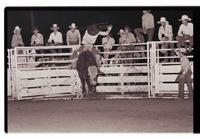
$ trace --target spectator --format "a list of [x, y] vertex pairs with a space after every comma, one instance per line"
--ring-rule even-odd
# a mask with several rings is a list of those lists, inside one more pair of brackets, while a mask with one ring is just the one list
[[[119, 42], [120, 45], [117, 50], [122, 51], [124, 48], [125, 50], [125, 46], [122, 45], [125, 44], [126, 39], [126, 35], [124, 30], [122, 29], [120, 29], [118, 35], [120, 35]], [[115, 58], [118, 58], [120, 55], [120, 53], [117, 53], [115, 56]], [[115, 63], [118, 63], [118, 59], [117, 62]]]
[[[136, 39], [133, 33], [131, 33], [131, 29], [127, 24], [124, 29], [126, 37], [125, 44], [130, 44], [126, 47], [126, 51], [133, 51], [134, 49], [134, 48], [131, 44], [136, 42]], [[127, 58], [133, 58], [133, 55], [135, 55], [131, 53], [127, 53], [123, 55]], [[131, 61], [133, 60], [128, 60], [129, 63], [133, 62]]]
[[189, 46], [189, 52], [193, 51], [192, 50], [193, 42], [193, 23], [189, 22], [190, 20], [191, 22], [191, 18], [190, 18], [186, 15], [182, 15], [181, 19], [178, 20], [183, 22], [182, 23], [179, 28], [178, 33], [178, 37], [177, 35], [176, 39], [178, 42], [177, 47], [180, 48], [181, 48], [181, 46], [187, 47], [186, 44], [187, 42]]
[[52, 29], [53, 31], [50, 35], [48, 41], [48, 43], [51, 43], [53, 45], [58, 45], [63, 44], [63, 41], [61, 32], [57, 31], [59, 30], [59, 26], [58, 28], [57, 24], [53, 24], [53, 27], [51, 27], [51, 31]]
[[33, 30], [33, 34], [31, 38], [31, 46], [40, 46], [44, 45], [43, 35], [40, 33], [39, 34], [39, 29], [37, 27], [33, 27], [32, 32]]
[[126, 36], [125, 44], [126, 43], [127, 44], [131, 44], [136, 42], [136, 39], [133, 33], [131, 33], [131, 29], [130, 28], [127, 24], [124, 29]]
[[[60, 45], [64, 44], [63, 43], [62, 35], [61, 32], [57, 31], [59, 30], [59, 28], [57, 24], [53, 24], [53, 27], [51, 27], [51, 31], [52, 29], [53, 31], [50, 35], [48, 40], [48, 44], [51, 45], [55, 46]], [[51, 52], [52, 53], [56, 53], [56, 50], [52, 49]], [[57, 51], [60, 53], [63, 51], [60, 49]]]
[[134, 29], [134, 31], [136, 35], [137, 40], [140, 44], [141, 43], [145, 42], [144, 35], [147, 35], [148, 37], [148, 41], [152, 41], [154, 32], [154, 17], [150, 12], [150, 10], [143, 10], [142, 23], [142, 28], [138, 28]]
[[[112, 46], [116, 43], [115, 42], [114, 38], [113, 38], [111, 33], [110, 32], [107, 36], [102, 39], [102, 44], [104, 47], [104, 52], [109, 52], [112, 50]], [[105, 53], [104, 56], [105, 59], [107, 59], [109, 58], [109, 54]], [[106, 64], [108, 64], [108, 60], [106, 60], [105, 63]]]
[[[160, 19], [161, 20], [156, 23], [161, 24], [160, 28], [159, 26], [158, 37], [161, 42], [162, 41], [171, 41], [173, 40], [173, 36], [172, 27], [166, 19], [165, 17], [161, 17]], [[162, 45], [162, 49], [168, 49], [168, 45], [170, 45], [171, 48], [173, 48], [173, 44], [171, 43], [172, 44], [167, 43], [163, 43]], [[165, 55], [163, 56], [168, 56], [168, 51], [164, 50], [162, 51], [161, 52]], [[168, 59], [166, 58], [164, 58], [164, 62], [168, 62]], [[173, 51], [169, 51], [171, 52], [170, 55], [173, 55], [174, 53]], [[174, 59], [170, 59], [171, 61]]]
[[78, 28], [75, 23], [72, 23], [70, 27], [69, 25], [70, 30], [68, 32], [67, 30], [66, 41], [67, 45], [80, 45], [81, 43], [81, 38], [80, 31], [76, 28]]
[[15, 26], [13, 33], [14, 33], [12, 37], [11, 46], [12, 48], [17, 47], [24, 46], [23, 40], [21, 34], [21, 28], [19, 26]]
[[[31, 46], [40, 46], [44, 45], [43, 35], [40, 33], [39, 32], [39, 31], [38, 27], [33, 27], [32, 30], [33, 34], [31, 38]], [[37, 51], [33, 49], [32, 49], [30, 53], [34, 53], [32, 54], [38, 53], [36, 54], [40, 53], [43, 53], [45, 51], [43, 49], [37, 50]], [[36, 57], [36, 59], [34, 60], [39, 61], [37, 60], [44, 57]]]
[[191, 76], [192, 74], [191, 67], [189, 62], [189, 58], [188, 60], [187, 56], [185, 56], [186, 50], [185, 48], [179, 48], [181, 49], [177, 49], [175, 50], [176, 54], [180, 57], [181, 66], [181, 70], [180, 73], [176, 79], [177, 82], [178, 80], [179, 84], [179, 98], [184, 99], [184, 84], [186, 83], [188, 88], [189, 94], [189, 98], [192, 98], [193, 96], [192, 82]]

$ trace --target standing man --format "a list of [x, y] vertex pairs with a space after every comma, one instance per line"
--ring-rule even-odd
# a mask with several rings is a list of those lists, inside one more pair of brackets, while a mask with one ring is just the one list
[[[160, 20], [161, 21], [156, 22], [162, 26], [159, 27], [158, 36], [159, 40], [162, 41], [171, 41], [173, 40], [173, 36], [172, 27], [166, 19], [165, 17], [161, 17]], [[172, 43], [168, 44], [170, 43], [163, 43], [162, 45], [162, 49], [168, 49], [168, 45], [170, 45], [171, 48], [173, 48], [173, 44]], [[160, 52], [164, 54], [164, 56], [168, 56], [168, 51], [164, 50]], [[168, 62], [168, 59], [164, 58], [164, 62]], [[171, 55], [175, 52], [170, 51], [170, 55], [173, 56]], [[170, 59], [171, 61], [174, 59]]]
[[192, 82], [191, 77], [192, 73], [191, 68], [189, 61], [189, 59], [185, 56], [186, 50], [185, 48], [179, 48], [181, 49], [176, 49], [175, 51], [178, 56], [180, 57], [181, 67], [181, 72], [180, 70], [181, 75], [178, 76], [176, 80], [177, 81], [179, 82], [179, 98], [184, 99], [184, 84], [186, 83], [188, 88], [189, 94], [189, 98], [192, 98], [193, 96], [192, 84], [191, 84]]
[[19, 26], [15, 26], [13, 33], [13, 34], [11, 42], [11, 46], [12, 48], [24, 46], [24, 44], [21, 34], [21, 28]]
[[66, 37], [66, 41], [67, 45], [81, 45], [81, 36], [80, 31], [76, 28], [78, 28], [75, 23], [72, 23], [70, 27], [69, 25], [70, 30], [68, 31], [67, 32]]
[[[104, 50], [104, 52], [110, 52], [111, 51], [113, 46], [115, 43], [115, 42], [114, 38], [113, 38], [111, 33], [110, 32], [107, 36], [102, 39], [102, 43]], [[105, 53], [104, 56], [105, 59], [107, 59], [109, 58], [109, 54]], [[106, 64], [108, 64], [108, 60], [106, 60], [105, 63]]]
[[181, 46], [185, 47], [186, 49], [187, 45], [186, 43], [188, 43], [189, 47], [189, 52], [193, 51], [192, 50], [193, 44], [193, 23], [189, 22], [190, 20], [191, 22], [191, 18], [190, 18], [186, 15], [182, 15], [181, 19], [178, 20], [183, 22], [182, 23], [179, 28], [178, 33], [178, 37], [177, 35], [176, 39], [178, 42], [177, 47], [180, 48], [181, 48]]
[[145, 42], [144, 35], [147, 35], [148, 37], [148, 41], [152, 41], [154, 32], [154, 17], [150, 12], [150, 10], [143, 10], [142, 23], [142, 28], [138, 28], [134, 29], [134, 31], [136, 35], [137, 40], [139, 43], [143, 43]]

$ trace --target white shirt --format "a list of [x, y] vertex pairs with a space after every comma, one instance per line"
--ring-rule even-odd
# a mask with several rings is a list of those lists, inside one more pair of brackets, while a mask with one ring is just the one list
[[189, 35], [189, 36], [193, 36], [193, 23], [188, 23], [187, 25], [181, 24], [178, 32], [178, 36]]
[[80, 46], [81, 40], [81, 38], [80, 31], [77, 29], [76, 28], [74, 32], [73, 33], [70, 29], [67, 33], [67, 37], [65, 38], [67, 38], [66, 43], [67, 41], [67, 45], [70, 45], [70, 42], [78, 43]]
[[53, 39], [54, 43], [63, 43], [62, 35], [60, 31], [59, 33], [58, 30], [56, 33], [52, 32], [49, 37], [48, 42], [52, 42]]
[[112, 45], [116, 44], [115, 43], [115, 42], [114, 38], [111, 37], [107, 38], [109, 37], [104, 37], [102, 40], [102, 45], [104, 45], [104, 49], [108, 48], [111, 49], [112, 49]]
[[158, 36], [159, 40], [162, 40], [162, 34], [166, 36], [164, 37], [168, 37], [170, 41], [171, 39], [172, 41], [173, 37], [172, 26], [167, 24], [166, 23], [165, 27], [161, 26], [159, 28]]
[[93, 36], [87, 33], [89, 32], [86, 30], [84, 36], [83, 37], [82, 44], [84, 44], [93, 45], [96, 41], [96, 40], [99, 35], [104, 36], [108, 35], [109, 33], [109, 31], [104, 32], [100, 31], [99, 30], [99, 34], [98, 32], [97, 34]]
[[150, 13], [146, 13], [148, 14], [144, 14], [142, 17], [142, 25], [143, 29], [150, 29], [154, 28], [154, 16]]

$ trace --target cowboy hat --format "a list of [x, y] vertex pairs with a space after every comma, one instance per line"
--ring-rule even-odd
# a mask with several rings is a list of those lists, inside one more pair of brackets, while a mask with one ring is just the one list
[[14, 32], [15, 34], [18, 29], [19, 31], [22, 30], [19, 26], [15, 26], [13, 33]]
[[53, 28], [52, 26], [51, 29], [52, 31], [54, 27], [55, 28], [59, 29], [60, 27], [59, 28], [57, 24], [53, 24]]
[[118, 32], [118, 35], [123, 33], [124, 34], [125, 33], [123, 29], [119, 29], [121, 30]]
[[186, 49], [185, 48], [181, 48], [179, 49], [175, 49], [176, 56], [177, 54], [178, 56], [178, 52], [180, 52], [184, 54], [186, 54]]
[[181, 19], [178, 20], [180, 21], [187, 20], [191, 21], [191, 18], [188, 17], [188, 15], [182, 15]]
[[75, 23], [71, 23], [71, 27], [70, 25], [69, 28], [78, 28]]
[[161, 24], [163, 22], [167, 23], [168, 21], [167, 22], [166, 17], [162, 17], [159, 19], [161, 20], [156, 23]]

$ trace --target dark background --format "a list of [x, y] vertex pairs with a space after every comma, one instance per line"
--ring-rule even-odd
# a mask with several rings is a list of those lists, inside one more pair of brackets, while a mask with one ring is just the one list
[[[31, 29], [33, 25], [38, 26], [41, 32], [44, 36], [45, 43], [46, 43], [51, 32], [50, 28], [52, 24], [56, 23], [60, 26], [60, 30], [63, 35], [64, 44], [66, 44], [66, 33], [69, 28], [67, 27], [73, 22], [75, 22], [79, 28], [81, 33], [81, 37], [83, 37], [85, 30], [84, 28], [92, 24], [102, 22], [107, 22], [113, 25], [112, 33], [116, 43], [118, 43], [119, 37], [117, 34], [120, 28], [124, 28], [125, 25], [129, 25], [133, 29], [137, 27], [141, 27], [141, 16], [143, 15], [142, 10], [145, 8], [137, 7], [139, 8], [133, 7], [128, 7], [122, 9], [118, 7], [108, 8], [97, 7], [97, 8], [92, 7], [88, 8], [72, 8], [68, 7], [64, 8], [63, 7], [54, 9], [48, 8], [28, 8], [30, 9], [24, 8], [15, 8], [7, 11], [6, 21], [7, 23], [6, 29], [7, 31], [7, 48], [10, 48], [10, 44], [13, 33], [14, 27], [17, 25], [22, 28], [22, 35], [25, 45], [29, 46], [32, 33]], [[155, 22], [155, 27], [154, 40], [158, 40], [157, 34], [159, 26], [156, 22], [160, 20], [160, 17], [165, 16], [169, 22], [173, 27], [174, 36], [176, 36], [179, 26], [182, 23], [177, 20], [181, 18], [181, 15], [186, 14], [191, 18], [193, 18], [193, 14], [191, 10], [189, 10], [182, 8], [176, 8], [172, 9], [174, 10], [162, 8], [147, 8], [151, 10], [154, 16]], [[102, 37], [98, 37], [96, 44], [100, 44]]]
[[[50, 28], [53, 23], [57, 23], [61, 27], [60, 30], [63, 34], [63, 39], [65, 43], [65, 35], [69, 25], [74, 22], [81, 28], [94, 23], [99, 22], [103, 22], [107, 21], [113, 24], [113, 29], [114, 37], [117, 44], [119, 36], [115, 33], [117, 33], [121, 27], [122, 29], [126, 23], [133, 28], [141, 26], [141, 18], [143, 9], [151, 9], [154, 16], [156, 22], [159, 20], [161, 16], [165, 16], [170, 23], [173, 27], [174, 36], [176, 36], [180, 24], [181, 24], [178, 20], [182, 14], [186, 14], [193, 19], [194, 25], [194, 60], [194, 88], [193, 121], [194, 133], [200, 133], [200, 118], [199, 120], [200, 113], [199, 109], [200, 105], [199, 96], [199, 73], [200, 69], [199, 65], [199, 58], [198, 60], [200, 49], [199, 44], [200, 28], [200, 19], [199, 17], [200, 7], [172, 7], [5, 7], [5, 13], [4, 26], [5, 30], [4, 35], [5, 35], [4, 56], [5, 64], [4, 62], [5, 72], [4, 80], [7, 81], [7, 52], [6, 48], [10, 48], [10, 44], [13, 33], [13, 30], [16, 25], [18, 25], [23, 28], [22, 32], [23, 38], [25, 45], [30, 45], [30, 38], [32, 34], [31, 29], [31, 10], [33, 14], [34, 24], [39, 27], [44, 36], [45, 41], [47, 40], [50, 33]], [[7, 92], [6, 90], [7, 86], [7, 82], [5, 82], [4, 92], [5, 96], [4, 98], [5, 102], [5, 125], [5, 131], [7, 134]], [[157, 39], [158, 24], [155, 24], [156, 28], [154, 40], [158, 40]], [[81, 30], [82, 36], [85, 30]], [[97, 42], [98, 44], [101, 38], [99, 38]]]

